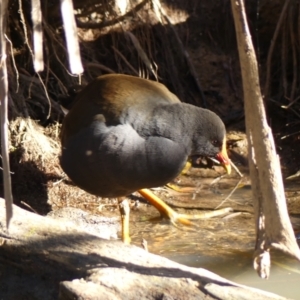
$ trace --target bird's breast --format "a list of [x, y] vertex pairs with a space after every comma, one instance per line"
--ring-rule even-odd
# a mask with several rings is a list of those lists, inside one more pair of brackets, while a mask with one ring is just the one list
[[95, 195], [106, 197], [114, 197], [127, 195], [139, 189], [161, 186], [172, 180], [179, 174], [187, 159], [187, 154], [182, 146], [168, 138], [152, 136], [141, 137], [131, 125], [127, 124], [123, 124], [107, 127], [104, 122], [95, 121], [91, 125], [84, 128], [70, 137], [62, 148], [61, 163], [62, 167], [71, 179], [81, 188]]

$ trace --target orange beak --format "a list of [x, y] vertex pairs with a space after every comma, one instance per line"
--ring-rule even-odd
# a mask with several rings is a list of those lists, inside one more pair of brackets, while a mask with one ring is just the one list
[[226, 138], [224, 138], [224, 141], [222, 147], [221, 152], [217, 154], [216, 158], [225, 169], [228, 175], [229, 174], [231, 173], [231, 165], [230, 160], [227, 153], [226, 146]]

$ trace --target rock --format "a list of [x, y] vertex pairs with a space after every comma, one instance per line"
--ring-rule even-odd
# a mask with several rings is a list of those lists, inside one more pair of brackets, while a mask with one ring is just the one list
[[207, 299], [262, 299], [286, 299], [279, 296], [244, 286], [236, 284], [204, 269], [187, 267], [150, 253], [136, 246], [126, 245], [119, 241], [109, 241], [89, 233], [68, 220], [40, 216], [14, 206], [14, 215], [9, 228], [9, 234], [5, 229], [5, 207], [4, 200], [0, 199], [0, 236], [3, 241], [0, 251], [1, 277], [0, 294], [3, 299], [116, 299]]

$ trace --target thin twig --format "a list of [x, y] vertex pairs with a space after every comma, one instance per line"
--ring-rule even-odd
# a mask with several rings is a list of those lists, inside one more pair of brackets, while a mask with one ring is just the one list
[[38, 214], [38, 212], [28, 204], [23, 201], [19, 202], [28, 208], [33, 212], [37, 214]]
[[128, 36], [133, 44], [139, 55], [139, 56], [150, 72], [153, 74], [157, 81], [158, 81], [158, 76], [156, 71], [153, 65], [148, 57], [146, 53], [143, 49], [140, 43], [134, 34], [128, 31], [124, 33], [126, 34], [124, 35]]
[[296, 103], [297, 103], [297, 102], [300, 98], [300, 96], [299, 96], [291, 102], [286, 106], [280, 106], [283, 108], [288, 109], [293, 105]]
[[293, 113], [299, 118], [300, 118], [300, 115], [295, 109], [290, 107], [289, 110]]
[[10, 56], [12, 60], [13, 66], [15, 71], [16, 77], [16, 83], [17, 87], [16, 89], [16, 93], [18, 93], [19, 89], [19, 72], [16, 65], [15, 59], [13, 53], [13, 45], [11, 41], [5, 33], [5, 37], [8, 42], [9, 42], [11, 51], [11, 56]]
[[233, 194], [239, 186], [240, 182], [241, 184], [242, 178], [240, 178], [240, 179], [237, 183], [233, 189], [225, 199], [216, 207], [214, 208], [217, 209], [223, 205]]
[[60, 88], [60, 89], [65, 95], [68, 94], [68, 90], [61, 80], [52, 69], [48, 66], [47, 71], [49, 74], [50, 72], [52, 76], [57, 80], [58, 84], [58, 85]]
[[[43, 27], [46, 33], [50, 36], [52, 41], [51, 42], [55, 41], [57, 44], [57, 45], [61, 47], [62, 49], [61, 51], [65, 52], [66, 50], [65, 46], [64, 45], [56, 36], [55, 32], [51, 32], [53, 31], [46, 22], [43, 22]], [[53, 52], [50, 54], [54, 54], [56, 59], [67, 74], [73, 77], [73, 76], [69, 71], [59, 57], [62, 56], [57, 53], [57, 48], [59, 47], [52, 47]]]
[[[34, 54], [32, 49], [29, 43], [28, 38], [28, 33], [26, 25], [25, 18], [23, 11], [22, 4], [22, 0], [19, 0], [19, 11], [21, 22], [23, 25], [24, 36], [25, 42], [28, 48], [34, 62]], [[51, 101], [46, 87], [42, 80], [42, 79], [38, 72], [37, 75], [44, 90], [46, 97], [48, 101], [49, 108], [47, 116], [47, 120], [50, 116], [51, 112]]]
[[243, 175], [239, 170], [237, 166], [231, 161], [230, 162], [231, 165], [239, 175], [242, 179]]
[[134, 67], [130, 64], [123, 54], [116, 48], [113, 46], [111, 46], [113, 50], [114, 50], [116, 54], [118, 54], [125, 63], [131, 70], [137, 77], [139, 75], [138, 71], [136, 71]]
[[210, 186], [213, 186], [215, 184], [227, 175], [227, 174], [223, 175], [222, 175], [215, 178], [210, 184]]
[[144, 250], [148, 252], [148, 245], [147, 240], [143, 239], [142, 240], [141, 245]]
[[281, 137], [281, 140], [285, 139], [292, 136], [300, 133], [300, 131], [299, 131], [292, 133]]

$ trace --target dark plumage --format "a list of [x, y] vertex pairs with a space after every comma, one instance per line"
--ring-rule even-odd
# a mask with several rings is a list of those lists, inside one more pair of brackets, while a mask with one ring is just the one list
[[225, 126], [219, 117], [211, 111], [183, 103], [163, 85], [156, 82], [131, 76], [114, 74], [101, 76], [96, 79], [81, 91], [76, 98], [75, 103], [63, 122], [61, 140], [62, 144], [61, 165], [66, 174], [81, 188], [95, 195], [106, 197], [117, 197], [124, 196], [141, 189], [162, 186], [174, 179], [181, 171], [190, 156], [214, 157], [230, 171], [230, 164], [226, 151]]
[[64, 120], [62, 131], [62, 148], [61, 165], [70, 178], [81, 188], [93, 194], [105, 197], [117, 197], [127, 195], [139, 189], [161, 186], [175, 178], [183, 168], [189, 156], [201, 156], [216, 157], [222, 149], [225, 139], [225, 128], [220, 118], [211, 111], [180, 102], [177, 97], [159, 83], [125, 75], [106, 75], [98, 78], [91, 83], [77, 96], [76, 103]]

